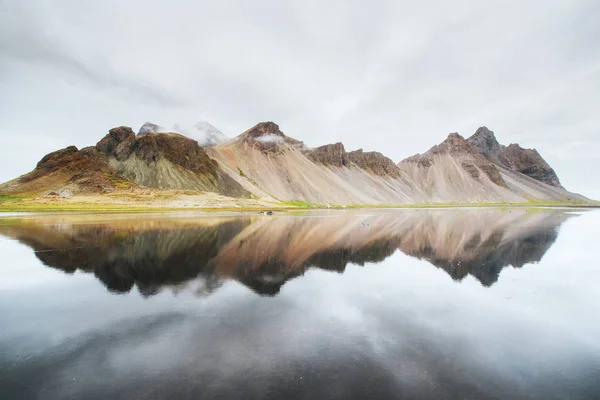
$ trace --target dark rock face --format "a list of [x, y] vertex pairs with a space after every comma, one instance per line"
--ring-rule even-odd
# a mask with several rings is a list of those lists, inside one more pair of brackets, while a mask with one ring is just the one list
[[98, 151], [108, 156], [114, 156], [117, 160], [122, 161], [126, 160], [131, 154], [135, 140], [135, 134], [130, 127], [119, 127], [110, 129], [109, 133], [102, 140], [97, 143], [96, 148]]
[[199, 146], [196, 141], [181, 136], [162, 134], [156, 135], [156, 144], [162, 156], [173, 163], [193, 172], [204, 174], [215, 174], [218, 167], [218, 163], [210, 158], [202, 147]]
[[463, 161], [461, 164], [462, 168], [466, 170], [472, 177], [476, 179], [479, 178], [480, 174], [474, 163], [471, 161]]
[[338, 143], [326, 145], [306, 151], [305, 154], [311, 161], [328, 166], [343, 167], [353, 164], [363, 169], [380, 176], [389, 176], [393, 178], [398, 178], [401, 174], [400, 169], [392, 160], [377, 152], [365, 152], [361, 149], [347, 153], [342, 143]]
[[79, 150], [74, 145], [69, 147], [50, 153], [42, 158], [38, 163], [34, 171], [21, 177], [19, 182], [26, 183], [56, 172], [72, 173], [83, 172], [87, 173], [102, 172], [108, 173], [113, 172], [112, 168], [108, 165], [108, 160], [94, 148], [86, 148]]
[[346, 152], [342, 143], [338, 142], [339, 143], [325, 145], [305, 152], [307, 158], [316, 163], [320, 163], [327, 166], [342, 167], [347, 166], [349, 162]]
[[204, 174], [217, 174], [218, 163], [207, 155], [205, 151], [196, 141], [177, 134], [159, 133], [159, 134], [148, 132], [136, 137], [131, 128], [126, 127], [112, 128], [108, 134], [96, 145], [96, 149], [109, 157], [114, 157], [120, 161], [126, 161], [133, 153], [147, 164], [155, 163], [161, 156], [173, 163], [193, 172]]
[[36, 168], [41, 169], [48, 171], [52, 171], [58, 167], [63, 166], [65, 161], [73, 158], [77, 154], [78, 150], [76, 146], [69, 146], [69, 147], [50, 153], [45, 156], [37, 163]]
[[495, 163], [506, 167], [535, 179], [553, 186], [562, 188], [558, 177], [554, 171], [536, 150], [524, 149], [517, 144], [512, 144], [507, 147], [499, 144], [495, 137], [494, 133], [485, 127], [480, 127], [467, 141], [489, 160]]
[[503, 149], [495, 137], [494, 132], [485, 127], [479, 127], [476, 133], [466, 140], [474, 147], [474, 148], [491, 161], [503, 164], [505, 164], [505, 160], [503, 154]]
[[535, 149], [524, 149], [517, 144], [512, 144], [502, 150], [508, 167], [516, 171], [524, 174], [539, 181], [546, 183], [552, 186], [562, 188], [562, 186], [556, 173]]
[[132, 148], [132, 153], [134, 154], [143, 161], [148, 164], [158, 161], [159, 155], [159, 151], [157, 142], [156, 138], [157, 136], [153, 134], [146, 134], [136, 139]]
[[401, 176], [400, 168], [390, 159], [378, 152], [365, 152], [361, 149], [347, 153], [348, 159], [361, 168], [370, 171], [375, 174], [381, 176], [389, 176], [393, 178], [397, 178]]

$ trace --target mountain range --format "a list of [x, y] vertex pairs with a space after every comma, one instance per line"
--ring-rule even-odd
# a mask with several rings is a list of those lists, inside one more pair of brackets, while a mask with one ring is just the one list
[[73, 146], [58, 150], [43, 157], [34, 170], [0, 186], [0, 196], [48, 196], [81, 198], [109, 194], [126, 195], [150, 190], [154, 193], [169, 191], [203, 194], [215, 194], [231, 199], [257, 199], [273, 203], [291, 203], [333, 205], [383, 205], [453, 203], [522, 203], [541, 202], [586, 204], [592, 202], [585, 197], [568, 191], [562, 186], [556, 173], [536, 150], [523, 148], [517, 144], [501, 145], [492, 131], [483, 126], [467, 139], [453, 132], [442, 142], [423, 153], [411, 156], [397, 163], [378, 152], [347, 151], [342, 142], [311, 148], [301, 141], [288, 136], [273, 122], [261, 122], [231, 140], [207, 122], [186, 126], [177, 124], [169, 129], [147, 122], [135, 133], [131, 128], [122, 126], [111, 129], [96, 145], [79, 149]]

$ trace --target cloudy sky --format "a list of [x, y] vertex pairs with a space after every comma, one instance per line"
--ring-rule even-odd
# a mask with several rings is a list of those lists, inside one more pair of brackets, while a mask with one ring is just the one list
[[31, 170], [45, 153], [70, 145], [82, 147], [96, 143], [112, 126], [127, 125], [137, 130], [146, 120], [165, 126], [207, 120], [232, 137], [262, 120], [276, 121], [285, 133], [312, 146], [343, 140], [347, 149], [379, 150], [396, 161], [427, 149], [455, 131], [467, 137], [483, 124], [493, 130], [501, 143], [515, 142], [538, 149], [555, 169], [566, 188], [600, 198], [600, 180], [594, 170], [600, 158], [600, 4], [597, 0], [411, 1], [269, 1], [101, 0], [0, 0], [0, 182]]

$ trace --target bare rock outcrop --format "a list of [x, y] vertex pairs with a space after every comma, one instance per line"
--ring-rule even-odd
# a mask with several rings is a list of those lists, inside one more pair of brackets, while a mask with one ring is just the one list
[[393, 178], [397, 178], [401, 176], [400, 168], [389, 158], [378, 152], [365, 152], [361, 149], [347, 153], [348, 159], [361, 168], [380, 176], [388, 176]]
[[341, 167], [345, 167], [353, 164], [364, 170], [380, 176], [388, 176], [393, 178], [397, 178], [401, 176], [400, 168], [389, 158], [378, 152], [365, 152], [361, 149], [350, 152], [346, 152], [343, 144], [339, 142], [334, 144], [330, 144], [311, 149], [305, 151], [305, 155], [312, 161], [318, 163], [328, 166]]
[[503, 151], [504, 156], [509, 167], [515, 171], [519, 172], [537, 180], [558, 188], [563, 188], [556, 173], [535, 149], [525, 149], [517, 144], [511, 144], [504, 148]]
[[134, 131], [129, 127], [120, 126], [122, 127], [111, 128], [106, 136], [96, 144], [96, 149], [100, 152], [108, 156], [114, 156], [117, 160], [122, 161], [127, 159], [131, 155], [136, 139]]
[[340, 142], [326, 145], [305, 151], [307, 158], [316, 163], [319, 163], [327, 166], [342, 167], [347, 166], [349, 163], [348, 157], [343, 144]]
[[495, 163], [503, 166], [555, 187], [563, 188], [558, 177], [554, 171], [535, 149], [525, 149], [517, 144], [511, 144], [508, 146], [504, 146], [499, 143], [495, 137], [494, 133], [486, 127], [480, 127], [467, 141], [489, 160]]

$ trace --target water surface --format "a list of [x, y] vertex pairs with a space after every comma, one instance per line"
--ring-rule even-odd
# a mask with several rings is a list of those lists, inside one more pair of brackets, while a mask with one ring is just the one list
[[484, 399], [600, 399], [600, 266], [597, 239], [600, 235], [600, 213], [549, 209], [461, 210], [368, 210], [262, 215], [145, 214], [125, 215], [16, 215], [0, 218], [0, 398], [5, 399], [93, 399], [216, 398], [363, 399], [367, 398]]

